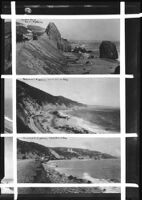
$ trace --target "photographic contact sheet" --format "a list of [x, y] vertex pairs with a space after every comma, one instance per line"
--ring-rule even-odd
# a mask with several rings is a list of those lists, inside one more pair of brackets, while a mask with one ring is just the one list
[[140, 4], [119, 2], [97, 3], [91, 1], [86, 4], [79, 1], [66, 3], [57, 1], [42, 3], [43, 2], [13, 2], [7, 3], [3, 2], [1, 19], [2, 31], [2, 46], [3, 50], [1, 72], [1, 92], [2, 96], [1, 111], [1, 175], [1, 199], [10, 199], [81, 199], [85, 198], [92, 199], [139, 199], [140, 169], [139, 151], [140, 129], [140, 115], [139, 111], [140, 105], [140, 52], [139, 48], [140, 34]]

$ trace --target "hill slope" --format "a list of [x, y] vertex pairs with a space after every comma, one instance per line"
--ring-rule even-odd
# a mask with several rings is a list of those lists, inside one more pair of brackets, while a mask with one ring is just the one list
[[[39, 89], [33, 87], [25, 83], [18, 80], [17, 81], [17, 130], [19, 133], [24, 132], [24, 133], [28, 132], [32, 133], [33, 132], [43, 132], [47, 133], [48, 132], [54, 132], [55, 130], [53, 129], [49, 131], [49, 127], [51, 126], [53, 128], [56, 118], [60, 118], [63, 119], [67, 117], [62, 114], [60, 114], [58, 110], [62, 110], [79, 107], [84, 107], [85, 105], [72, 100], [64, 97], [62, 96], [54, 96], [43, 91]], [[46, 127], [43, 127], [43, 123], [44, 125]]]
[[67, 51], [71, 50], [71, 47], [68, 41], [62, 38], [57, 28], [54, 23], [49, 23], [45, 31], [42, 27], [28, 25], [27, 27], [23, 26], [20, 25], [22, 24], [17, 24], [17, 34], [27, 34], [27, 38], [28, 36], [28, 32], [29, 30], [36, 34], [37, 36], [35, 41], [31, 36], [29, 40], [27, 39], [25, 42], [21, 40], [21, 42], [17, 42], [17, 74], [64, 74], [67, 63], [66, 57], [63, 55], [63, 51]]
[[22, 141], [18, 139], [17, 144], [18, 159], [32, 158], [36, 158], [39, 157], [39, 158], [43, 157], [44, 159], [55, 160], [62, 160], [79, 159], [84, 159], [88, 158], [95, 159], [112, 159], [117, 157], [97, 151], [92, 151], [87, 149], [75, 148], [57, 147], [46, 147], [42, 145], [32, 142]]
[[21, 104], [24, 99], [28, 99], [28, 98], [32, 100], [37, 103], [37, 104], [41, 106], [47, 104], [52, 103], [50, 104], [57, 105], [64, 105], [68, 107], [77, 106], [83, 106], [83, 104], [77, 102], [70, 99], [66, 98], [62, 96], [54, 96], [43, 91], [37, 88], [31, 86], [21, 81], [17, 80], [17, 95], [18, 105], [20, 102]]

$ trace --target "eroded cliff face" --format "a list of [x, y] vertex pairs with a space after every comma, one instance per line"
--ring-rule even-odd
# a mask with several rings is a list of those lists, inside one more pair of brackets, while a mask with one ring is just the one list
[[46, 29], [45, 31], [47, 34], [50, 40], [52, 40], [55, 47], [60, 50], [66, 52], [70, 52], [71, 50], [71, 46], [68, 40], [67, 39], [63, 39], [61, 36], [60, 32], [59, 31], [54, 23], [49, 23], [49, 24]]

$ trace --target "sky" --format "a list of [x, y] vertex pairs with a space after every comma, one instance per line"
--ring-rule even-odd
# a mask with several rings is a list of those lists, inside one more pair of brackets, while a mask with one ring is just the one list
[[23, 79], [19, 79], [32, 86], [40, 89], [52, 95], [57, 96], [63, 96], [70, 99], [78, 102], [81, 103], [89, 105], [93, 105], [106, 106], [118, 108], [120, 107], [119, 82], [119, 78], [72, 78], [68, 79]]
[[[48, 26], [49, 22], [54, 22], [57, 27], [63, 38], [70, 40], [72, 39], [75, 40], [105, 40], [116, 41], [120, 41], [120, 20], [118, 19], [49, 19], [51, 20], [45, 19], [41, 19], [43, 20], [34, 20], [34, 22], [31, 20], [27, 20], [26, 22], [27, 26], [29, 24], [41, 26], [45, 28]], [[24, 22], [24, 20], [18, 20], [18, 22]], [[35, 23], [35, 22], [39, 22], [40, 23]]]
[[10, 79], [6, 78], [4, 81], [4, 89], [5, 95], [5, 99], [12, 99], [12, 79]]
[[82, 148], [86, 149], [99, 151], [103, 153], [107, 153], [116, 156], [120, 156], [120, 139], [118, 138], [85, 138], [81, 137], [77, 138], [63, 138], [52, 137], [48, 138], [21, 138], [21, 140], [24, 140], [28, 142], [33, 142], [38, 143], [45, 146], [50, 147], [60, 147], [77, 148]]
[[4, 151], [5, 159], [5, 178], [10, 179], [14, 178], [13, 177], [13, 143], [12, 138], [7, 138], [9, 137], [5, 138], [5, 153]]

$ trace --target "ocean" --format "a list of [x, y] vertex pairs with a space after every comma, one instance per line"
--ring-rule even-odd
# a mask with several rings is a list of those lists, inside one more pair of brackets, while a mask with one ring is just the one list
[[47, 164], [55, 164], [56, 166], [56, 170], [60, 172], [60, 173], [64, 173], [67, 175], [71, 175], [79, 178], [83, 178], [92, 181], [93, 183], [100, 182], [104, 182], [108, 181], [116, 182], [120, 182], [120, 159], [103, 159], [99, 160], [67, 160], [51, 161]]
[[88, 109], [84, 109], [74, 110], [69, 113], [72, 115], [81, 118], [84, 120], [88, 121], [101, 127], [102, 129], [116, 132], [120, 132], [120, 113], [119, 109], [105, 109], [101, 108], [93, 109], [95, 108], [92, 108]]
[[[73, 49], [75, 46], [80, 46], [86, 49], [87, 50], [93, 51], [95, 53], [96, 57], [99, 57], [99, 48], [102, 41], [71, 41]], [[118, 61], [120, 57], [120, 42], [118, 41], [112, 41], [116, 46], [116, 47], [118, 54]]]

